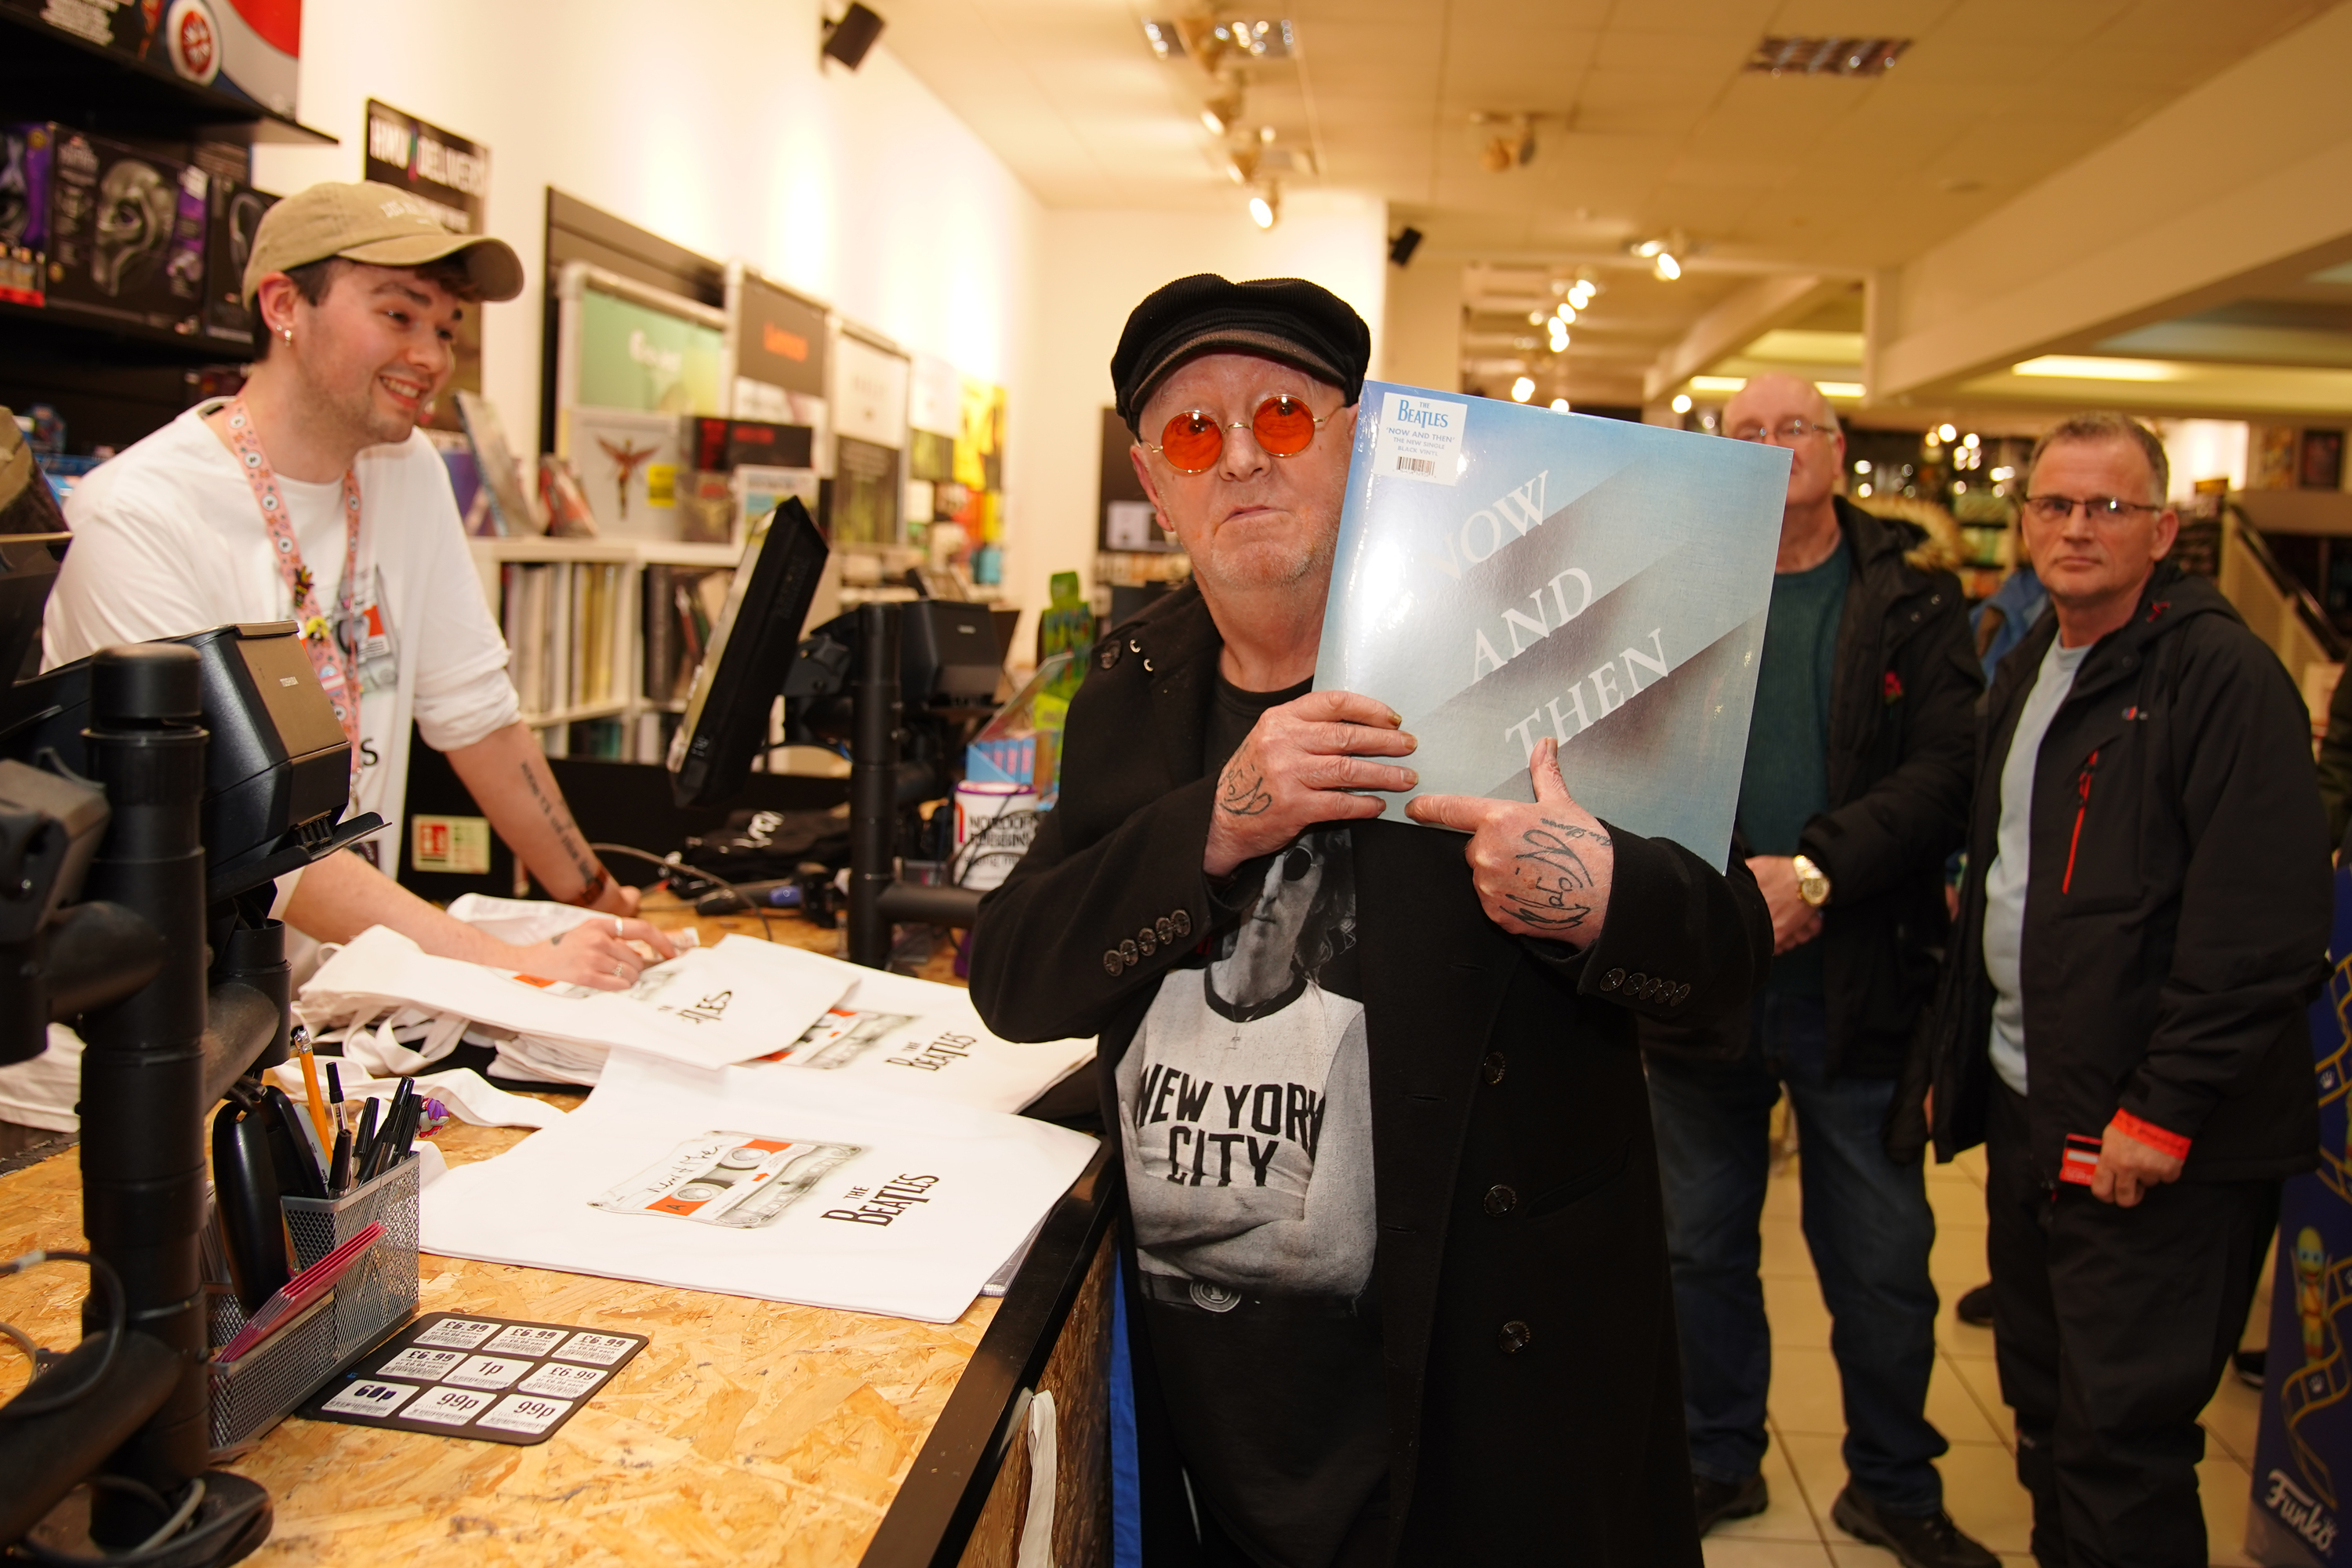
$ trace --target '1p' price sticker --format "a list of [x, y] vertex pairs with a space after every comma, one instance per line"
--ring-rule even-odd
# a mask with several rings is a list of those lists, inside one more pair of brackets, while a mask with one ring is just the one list
[[521, 1395], [510, 1395], [500, 1401], [497, 1407], [478, 1419], [478, 1426], [536, 1436], [547, 1430], [569, 1412], [572, 1405], [568, 1401]]
[[476, 1388], [500, 1389], [513, 1384], [532, 1363], [527, 1359], [482, 1355], [476, 1355], [466, 1359], [461, 1366], [447, 1374], [444, 1381], [452, 1384]]

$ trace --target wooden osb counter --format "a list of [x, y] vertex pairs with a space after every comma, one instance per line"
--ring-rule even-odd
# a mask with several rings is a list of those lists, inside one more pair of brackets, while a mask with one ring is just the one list
[[[650, 1345], [547, 1443], [526, 1447], [291, 1419], [229, 1467], [270, 1489], [277, 1523], [255, 1564], [1011, 1564], [1030, 1487], [1024, 1442], [1002, 1442], [1024, 1389], [1053, 1388], [1060, 1423], [1054, 1562], [1070, 1568], [1108, 1562], [1109, 1174], [1099, 1157], [1054, 1211], [1006, 1298], [977, 1300], [955, 1324], [931, 1324], [436, 1257], [420, 1258], [420, 1311], [472, 1312], [636, 1331]], [[71, 1151], [0, 1178], [0, 1256], [80, 1246], [79, 1167]], [[0, 1316], [55, 1348], [75, 1340], [85, 1271], [62, 1264], [0, 1280]], [[487, 1157], [518, 1143], [526, 1131], [450, 1126], [438, 1140], [452, 1165]], [[706, 942], [729, 930], [760, 931], [756, 918], [699, 921], [673, 906], [646, 911], [661, 924], [699, 923]], [[774, 935], [824, 950], [833, 934], [777, 918]], [[23, 1384], [23, 1360], [0, 1360], [0, 1399]]]

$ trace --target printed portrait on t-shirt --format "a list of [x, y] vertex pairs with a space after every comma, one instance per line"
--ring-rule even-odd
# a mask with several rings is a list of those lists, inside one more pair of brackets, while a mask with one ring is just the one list
[[1118, 1074], [1129, 1187], [1141, 1268], [1205, 1310], [1227, 1311], [1258, 1297], [1354, 1297], [1370, 1279], [1373, 1227], [1367, 1056], [1355, 951], [1356, 900], [1349, 830], [1314, 829], [1265, 862], [1248, 912], [1199, 960], [1167, 974]]

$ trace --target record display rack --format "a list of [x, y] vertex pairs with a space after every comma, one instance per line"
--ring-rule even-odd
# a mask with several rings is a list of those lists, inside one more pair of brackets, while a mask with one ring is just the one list
[[[0, 402], [22, 414], [32, 403], [50, 403], [66, 417], [71, 451], [85, 453], [100, 445], [119, 449], [160, 427], [223, 381], [234, 383], [249, 344], [79, 314], [68, 310], [0, 302]], [[137, 144], [189, 147], [198, 142], [333, 144], [337, 139], [241, 97], [182, 79], [163, 59], [135, 59], [68, 34], [28, 13], [0, 5], [0, 122], [55, 121], [91, 133]]]

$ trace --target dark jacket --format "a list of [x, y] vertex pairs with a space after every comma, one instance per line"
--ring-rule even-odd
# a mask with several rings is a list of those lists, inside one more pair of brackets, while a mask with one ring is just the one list
[[[2044, 738], [2035, 762], [2021, 967], [2032, 1161], [2046, 1181], [2056, 1179], [2067, 1134], [2098, 1138], [2116, 1110], [2191, 1140], [2185, 1179], [2272, 1178], [2311, 1168], [2316, 1160], [2316, 1107], [2305, 1007], [2326, 973], [2330, 920], [2329, 850], [2313, 772], [2307, 716], [2294, 683], [2210, 581], [2158, 567], [2132, 621], [2094, 646]], [[1933, 1063], [1935, 1142], [1942, 1161], [1982, 1141], [1994, 1076], [1988, 1050], [1993, 994], [1983, 963], [1984, 886], [2001, 813], [2000, 779], [2021, 709], [2057, 630], [2052, 615], [2003, 661], [1984, 707], [1961, 915], [1923, 1048]]]
[[2327, 724], [2318, 748], [2316, 763], [2320, 793], [2326, 815], [2330, 845], [2341, 846], [2352, 828], [2352, 679], [2338, 679], [2330, 704]]
[[[1400, 1560], [1697, 1563], [1654, 1154], [1633, 1026], [1633, 1016], [1703, 1016], [1742, 1005], [1769, 951], [1769, 917], [1744, 868], [1727, 879], [1677, 846], [1614, 830], [1614, 879], [1603, 935], [1584, 953], [1507, 936], [1482, 912], [1455, 834], [1401, 823], [1356, 823], [1352, 837], [1371, 1096], [1378, 1234], [1374, 1273], [1387, 1370], [1390, 1515]], [[992, 1029], [1013, 1040], [1099, 1035], [1098, 1081], [1107, 1128], [1118, 1128], [1113, 1075], [1165, 973], [1226, 918], [1202, 871], [1215, 780], [1203, 773], [1203, 735], [1222, 641], [1197, 588], [1184, 588], [1100, 643], [1068, 715], [1060, 796], [1022, 863], [984, 901], [971, 943], [971, 995]], [[1130, 1300], [1148, 1562], [1190, 1561], [1188, 1510], [1150, 1355], [1146, 1314]], [[1499, 1215], [1488, 1198], [1500, 1185], [1518, 1198]], [[1506, 1323], [1532, 1334], [1504, 1344]]]
[[[1822, 932], [1828, 1070], [1832, 1076], [1891, 1079], [1898, 1075], [1934, 989], [1948, 925], [1942, 867], [1965, 833], [1975, 702], [1981, 688], [1960, 586], [1951, 573], [1917, 567], [1905, 558], [1917, 535], [1838, 499], [1836, 506], [1853, 563], [1838, 634], [1829, 721], [1826, 809], [1801, 835], [1801, 848], [1832, 880]], [[1706, 1026], [1644, 1019], [1641, 1037], [1646, 1049], [1719, 1059], [1737, 1058], [1746, 1049], [1752, 1015], [1741, 1008]]]

